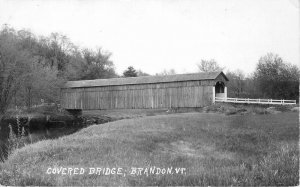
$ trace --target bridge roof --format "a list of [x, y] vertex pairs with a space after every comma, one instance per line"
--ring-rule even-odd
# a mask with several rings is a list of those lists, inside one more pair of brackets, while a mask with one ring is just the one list
[[73, 81], [69, 81], [65, 84], [64, 88], [71, 88], [90, 87], [111, 86], [123, 85], [127, 85], [148, 84], [158, 83], [177, 82], [187, 81], [206, 80], [212, 80], [216, 79], [219, 75], [221, 75], [226, 79], [224, 80], [228, 81], [228, 79], [225, 74], [221, 71], [217, 72], [202, 73], [182, 74], [171, 75], [157, 76], [145, 76], [137, 77], [119, 78], [103, 79], [87, 80]]

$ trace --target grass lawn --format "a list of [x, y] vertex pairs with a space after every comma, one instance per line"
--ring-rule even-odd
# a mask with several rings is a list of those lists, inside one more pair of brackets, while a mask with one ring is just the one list
[[[253, 185], [279, 185], [292, 186], [298, 184], [299, 176], [299, 115], [295, 112], [283, 112], [285, 113], [262, 115], [237, 115], [227, 116], [222, 114], [208, 113], [185, 113], [143, 117], [134, 119], [126, 119], [105, 124], [89, 126], [74, 134], [52, 140], [44, 140], [17, 150], [4, 164], [0, 165], [0, 184], [5, 185], [145, 185]], [[145, 174], [145, 168], [154, 168], [184, 168], [186, 172], [163, 174]], [[85, 168], [85, 174], [47, 174], [48, 169], [61, 168]], [[89, 168], [122, 168], [121, 175], [114, 174], [108, 175], [88, 174]], [[133, 167], [144, 168], [143, 173], [139, 175], [129, 174], [133, 171]]]

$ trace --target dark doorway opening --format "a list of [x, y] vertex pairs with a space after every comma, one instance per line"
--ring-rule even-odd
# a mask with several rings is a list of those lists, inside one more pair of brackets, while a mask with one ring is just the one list
[[220, 93], [224, 93], [224, 88], [225, 86], [223, 82], [217, 82], [215, 86], [215, 92], [216, 94]]

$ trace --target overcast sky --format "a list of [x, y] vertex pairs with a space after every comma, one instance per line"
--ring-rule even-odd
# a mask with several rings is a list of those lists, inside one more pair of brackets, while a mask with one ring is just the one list
[[197, 71], [197, 64], [202, 59], [215, 59], [221, 66], [225, 66], [229, 70], [240, 69], [247, 73], [253, 72], [259, 58], [269, 52], [277, 53], [285, 60], [294, 64], [299, 64], [299, 0], [293, 0], [97, 0], [0, 0], [0, 24], [8, 24], [16, 29], [27, 29], [38, 35], [48, 35], [52, 32], [58, 32], [68, 36], [76, 45], [95, 49], [99, 46], [113, 54], [111, 58], [115, 64], [117, 72], [121, 73], [130, 65], [145, 72], [152, 74], [160, 72], [164, 69], [174, 69], [178, 73], [188, 73]]

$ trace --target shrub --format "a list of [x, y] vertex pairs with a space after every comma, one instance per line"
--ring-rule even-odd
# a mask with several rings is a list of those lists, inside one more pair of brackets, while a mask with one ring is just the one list
[[13, 125], [9, 123], [8, 126], [9, 130], [8, 131], [9, 134], [8, 135], [7, 143], [5, 143], [3, 142], [1, 146], [2, 146], [0, 152], [0, 161], [4, 162], [7, 156], [10, 155], [17, 149], [24, 146], [26, 144], [26, 140], [25, 129], [21, 124], [19, 116], [17, 114], [16, 121], [15, 131], [14, 132]]
[[24, 146], [26, 141], [25, 135], [25, 131], [24, 126], [22, 129], [19, 135], [18, 133], [17, 135], [13, 133], [12, 127], [13, 126], [9, 125], [10, 130], [9, 134], [8, 145], [8, 155], [9, 155], [15, 150], [19, 148]]
[[292, 111], [290, 110], [294, 107], [290, 105], [277, 105], [276, 107], [275, 105], [275, 110], [282, 111], [283, 112], [288, 111]]
[[238, 110], [237, 110], [233, 108], [231, 109], [227, 109], [225, 112], [226, 115], [232, 115], [237, 114]]
[[225, 111], [225, 107], [221, 104], [215, 104], [208, 106], [204, 107], [204, 109], [202, 109], [206, 112], [224, 112]]
[[5, 150], [4, 146], [6, 146], [1, 144], [0, 145], [0, 162], [4, 162], [6, 157], [4, 152]]

